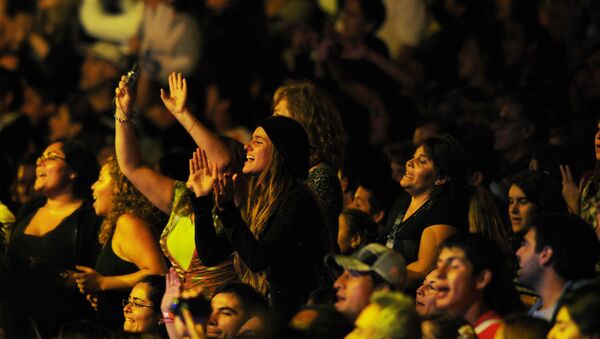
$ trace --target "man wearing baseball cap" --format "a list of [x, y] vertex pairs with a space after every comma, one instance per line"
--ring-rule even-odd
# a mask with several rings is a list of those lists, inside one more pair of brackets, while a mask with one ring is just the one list
[[401, 254], [378, 243], [372, 243], [365, 246], [350, 256], [336, 255], [328, 255], [325, 259], [326, 265], [333, 269], [337, 268], [345, 270], [334, 283], [336, 290], [337, 301], [334, 307], [353, 321], [357, 318], [361, 311], [368, 305], [371, 295], [376, 291], [402, 291], [405, 287], [407, 279], [407, 274], [405, 261]]

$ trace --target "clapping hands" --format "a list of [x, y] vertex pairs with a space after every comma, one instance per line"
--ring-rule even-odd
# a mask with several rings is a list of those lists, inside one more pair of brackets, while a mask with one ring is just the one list
[[194, 153], [189, 162], [190, 175], [186, 184], [187, 188], [194, 192], [196, 197], [207, 196], [214, 191], [215, 200], [218, 206], [222, 206], [233, 199], [235, 192], [235, 183], [237, 179], [237, 174], [227, 173], [221, 174], [216, 164], [211, 162], [207, 159], [206, 152], [198, 148]]

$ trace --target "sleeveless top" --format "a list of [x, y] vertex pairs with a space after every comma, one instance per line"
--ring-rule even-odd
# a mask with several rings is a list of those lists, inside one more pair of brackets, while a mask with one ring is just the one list
[[464, 192], [448, 191], [445, 190], [437, 192], [407, 219], [403, 221], [406, 212], [410, 203], [410, 199], [401, 202], [400, 209], [396, 210], [397, 214], [391, 214], [393, 221], [392, 228], [387, 239], [386, 246], [397, 251], [403, 255], [408, 265], [418, 259], [418, 254], [422, 233], [428, 226], [443, 224], [452, 226], [458, 230], [464, 232], [468, 231], [468, 201]]
[[[122, 331], [124, 322], [122, 299], [127, 299], [131, 289], [123, 289], [121, 290], [112, 290], [101, 292], [98, 296], [97, 319], [99, 323], [112, 330]], [[95, 270], [104, 276], [117, 276], [131, 274], [140, 270], [135, 264], [124, 260], [117, 256], [112, 247], [112, 243], [114, 232], [113, 233], [102, 248], [95, 265]]]
[[16, 221], [7, 250], [7, 256], [13, 276], [13, 287], [11, 295], [17, 299], [14, 304], [13, 313], [31, 317], [37, 324], [43, 336], [52, 336], [57, 334], [58, 327], [61, 323], [77, 321], [84, 318], [93, 318], [93, 311], [83, 295], [75, 288], [66, 288], [59, 272], [69, 269], [75, 271], [75, 265], [93, 266], [98, 252], [97, 234], [102, 218], [97, 217], [91, 204], [86, 202], [71, 214], [63, 219], [56, 228], [41, 236], [25, 234], [25, 229], [39, 208], [44, 205], [45, 199], [29, 203], [23, 207]]
[[231, 257], [217, 265], [209, 267], [204, 265], [198, 257], [195, 245], [195, 228], [192, 218], [192, 210], [191, 203], [189, 199], [189, 192], [183, 182], [176, 181], [174, 187], [174, 196], [171, 214], [168, 222], [161, 235], [160, 242], [161, 249], [172, 265], [177, 273], [182, 283], [182, 289], [187, 290], [199, 287], [204, 287], [203, 294], [211, 297], [216, 288], [227, 283], [237, 281], [238, 277], [233, 264], [233, 258]]

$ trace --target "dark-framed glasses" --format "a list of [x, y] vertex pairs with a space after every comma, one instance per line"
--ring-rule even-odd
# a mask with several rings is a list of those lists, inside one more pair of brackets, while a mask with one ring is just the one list
[[59, 156], [55, 154], [43, 154], [36, 159], [36, 164], [38, 165], [44, 162], [49, 161], [53, 161], [62, 160], [66, 162], [66, 158]]
[[149, 308], [151, 309], [155, 307], [151, 305], [145, 305], [139, 302], [139, 301], [127, 299], [122, 299], [122, 306], [124, 307], [130, 304], [131, 304], [133, 308]]

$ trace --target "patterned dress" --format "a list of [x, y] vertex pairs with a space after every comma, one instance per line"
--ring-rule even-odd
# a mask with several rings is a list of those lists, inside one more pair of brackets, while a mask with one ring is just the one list
[[175, 181], [174, 193], [173, 208], [168, 222], [162, 233], [160, 240], [160, 245], [163, 252], [175, 269], [182, 283], [182, 289], [187, 290], [199, 287], [204, 287], [204, 295], [211, 297], [216, 288], [227, 283], [239, 280], [233, 265], [233, 256], [214, 266], [206, 267], [198, 257], [195, 242], [195, 229], [192, 217], [192, 211], [191, 204], [189, 200], [189, 192], [182, 181]]

